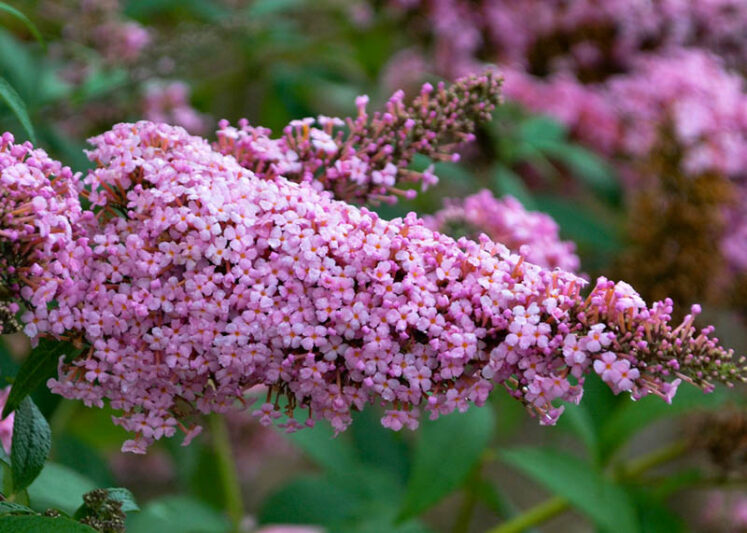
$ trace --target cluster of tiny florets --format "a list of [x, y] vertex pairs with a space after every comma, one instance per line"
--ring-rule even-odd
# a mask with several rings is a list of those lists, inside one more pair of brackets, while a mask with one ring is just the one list
[[[143, 122], [121, 125], [94, 139], [90, 157], [98, 166], [84, 178], [96, 216], [83, 221], [91, 240], [78, 251], [83, 261], [75, 279], [58, 295], [57, 322], [37, 321], [35, 336], [64, 334], [88, 348], [74, 362], [60, 362], [59, 378], [49, 381], [53, 391], [100, 407], [106, 399], [123, 414], [115, 421], [136, 435], [123, 449], [141, 452], [154, 440], [173, 435], [179, 427], [191, 438], [200, 428], [186, 422], [194, 412], [226, 411], [237, 404], [250, 404], [246, 391], [259, 384], [267, 387], [267, 399], [252, 412], [267, 425], [287, 414], [282, 426], [291, 431], [325, 418], [340, 432], [350, 423], [351, 411], [376, 402], [387, 407], [382, 423], [393, 429], [417, 427], [420, 410], [436, 416], [483, 403], [496, 384], [504, 387], [546, 423], [554, 423], [563, 409], [561, 401], [579, 401], [585, 373], [596, 370], [615, 392], [628, 391], [637, 398], [653, 392], [669, 400], [681, 378], [708, 388], [711, 380], [739, 381], [745, 372], [704, 331], [697, 337], [690, 321], [676, 328], [669, 327], [669, 304], [660, 302], [649, 309], [629, 286], [600, 280], [588, 299], [579, 295], [585, 281], [568, 272], [544, 270], [486, 238], [456, 241], [429, 229], [413, 214], [390, 221], [284, 178], [262, 179], [180, 128]], [[26, 323], [47, 310], [37, 307]]]
[[20, 310], [17, 301], [20, 296], [37, 310], [33, 317], [29, 314], [26, 327], [31, 336], [36, 336], [36, 322], [46, 320], [46, 307], [56, 299], [62, 286], [70, 282], [71, 272], [77, 269], [79, 263], [74, 251], [83, 215], [75, 185], [76, 179], [70, 169], [53, 160], [42, 150], [34, 149], [30, 143], [16, 144], [11, 133], [4, 133], [0, 139], [0, 240], [0, 332], [11, 332], [16, 329], [15, 314]]
[[579, 269], [580, 261], [575, 252], [575, 243], [568, 241], [561, 241], [559, 237], [559, 227], [551, 217], [544, 213], [527, 211], [517, 199], [509, 195], [497, 200], [490, 190], [483, 190], [462, 200], [447, 200], [444, 207], [433, 215], [424, 217], [423, 222], [433, 230], [450, 235], [456, 233], [475, 239], [483, 232], [494, 241], [506, 245], [512, 252], [522, 254], [528, 261], [544, 268], [559, 268], [573, 273]]
[[423, 85], [418, 96], [410, 103], [406, 102], [404, 91], [398, 91], [387, 101], [384, 111], [371, 114], [367, 111], [368, 96], [356, 98], [357, 116], [344, 119], [324, 116], [295, 120], [288, 125], [280, 138], [272, 139], [270, 129], [250, 126], [247, 120], [240, 120], [238, 128], [230, 126], [227, 121], [221, 121], [216, 150], [235, 157], [240, 164], [260, 177], [270, 179], [280, 175], [292, 181], [310, 183], [315, 189], [332, 191], [337, 199], [355, 202], [395, 202], [398, 197], [414, 198], [416, 191], [406, 185], [420, 183], [422, 190], [438, 182], [431, 166], [421, 172], [409, 168], [415, 154], [422, 154], [434, 160], [458, 161], [459, 156], [455, 151], [461, 144], [473, 140], [477, 124], [487, 121], [499, 100], [501, 78], [490, 71], [482, 75], [466, 77], [447, 87], [443, 82], [434, 87], [429, 82]]

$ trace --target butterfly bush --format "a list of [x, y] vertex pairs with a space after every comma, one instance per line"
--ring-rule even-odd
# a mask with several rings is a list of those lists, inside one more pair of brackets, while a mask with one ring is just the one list
[[482, 235], [479, 240], [453, 239], [429, 229], [414, 213], [387, 222], [371, 211], [335, 199], [331, 193], [278, 176], [264, 179], [180, 128], [146, 122], [119, 125], [92, 140], [94, 149], [87, 154], [95, 166], [78, 185], [96, 214], [79, 217], [82, 238], [73, 242], [71, 254], [78, 262], [76, 272], [56, 287], [54, 317], [48, 312], [43, 288], [59, 279], [56, 269], [42, 269], [33, 285], [22, 289], [28, 335], [64, 337], [83, 347], [83, 354], [71, 361], [60, 360], [58, 377], [48, 383], [53, 392], [100, 407], [106, 401], [122, 413], [114, 421], [135, 435], [122, 449], [142, 453], [153, 441], [185, 431], [187, 443], [200, 429], [192, 420], [194, 413], [221, 412], [252, 402], [246, 392], [259, 385], [266, 387], [265, 401], [251, 408], [262, 424], [277, 423], [289, 432], [325, 419], [339, 432], [351, 423], [351, 412], [373, 402], [386, 407], [382, 423], [391, 429], [416, 428], [421, 410], [433, 417], [484, 404], [491, 389], [502, 386], [545, 424], [555, 424], [565, 401], [579, 402], [586, 373], [595, 372], [617, 393], [628, 392], [636, 399], [653, 393], [670, 402], [682, 379], [710, 391], [715, 381], [744, 381], [746, 364], [709, 337], [712, 327], [697, 331], [693, 325], [697, 307], [676, 327], [670, 322], [671, 300], [648, 307], [629, 285], [600, 278], [586, 298], [580, 293], [586, 282], [570, 272], [541, 268]]
[[683, 46], [698, 46], [727, 58], [730, 65], [743, 69], [747, 58], [747, 43], [744, 38], [747, 28], [747, 5], [740, 0], [659, 0], [655, 2], [615, 0], [600, 2], [593, 0], [576, 0], [569, 2], [562, 0], [531, 0], [520, 2], [504, 0], [393, 0], [389, 3], [398, 7], [412, 18], [411, 25], [432, 34], [434, 68], [447, 75], [455, 76], [473, 72], [483, 60], [503, 64], [542, 76], [562, 72], [573, 72], [580, 80], [589, 81], [611, 73], [625, 71], [640, 53], [653, 50], [660, 51]]
[[[25, 332], [31, 337], [37, 337], [40, 328], [46, 329], [50, 319], [55, 320], [60, 313], [56, 310], [47, 311], [48, 304], [52, 303], [64, 286], [71, 283], [72, 274], [80, 265], [77, 255], [80, 243], [76, 240], [82, 237], [80, 222], [93, 213], [84, 213], [79, 202], [76, 184], [78, 179], [69, 168], [52, 159], [42, 150], [33, 148], [30, 143], [16, 144], [11, 133], [4, 133], [0, 139], [0, 250], [0, 300], [8, 299], [0, 304], [0, 332], [13, 332], [16, 328], [14, 315], [20, 310], [17, 301], [21, 298], [36, 311], [24, 314]], [[61, 335], [64, 329], [57, 330]]]
[[[747, 3], [734, 0], [632, 2], [558, 1], [527, 2], [446, 0], [395, 0], [391, 2], [411, 30], [421, 36], [420, 43], [392, 58], [383, 78], [405, 82], [430, 71], [451, 77], [478, 70], [483, 60], [500, 64], [506, 79], [504, 90], [507, 100], [518, 102], [532, 111], [548, 114], [566, 125], [575, 138], [613, 162], [625, 186], [631, 239], [618, 271], [649, 297], [673, 296], [679, 303], [702, 299], [721, 301], [744, 285], [747, 226], [745, 162], [747, 151], [747, 98], [743, 84], [747, 59]], [[661, 249], [664, 237], [671, 253], [651, 258], [651, 250]], [[714, 258], [707, 269], [701, 268], [701, 255]], [[713, 243], [698, 251], [697, 243]]]
[[[0, 445], [6, 454], [10, 454], [11, 450], [15, 413], [11, 413], [6, 417], [0, 420]], [[2, 412], [10, 392], [10, 387], [6, 387], [0, 390], [0, 412]]]
[[417, 97], [410, 103], [406, 103], [404, 91], [398, 91], [387, 101], [384, 111], [371, 114], [367, 111], [368, 96], [356, 98], [357, 116], [344, 119], [324, 116], [293, 121], [284, 129], [283, 136], [273, 140], [269, 129], [252, 126], [244, 119], [237, 128], [222, 120], [217, 136], [216, 151], [234, 156], [239, 163], [261, 177], [268, 179], [281, 175], [290, 180], [309, 183], [317, 190], [329, 190], [339, 199], [356, 202], [396, 202], [399, 197], [414, 198], [416, 190], [403, 188], [409, 183], [420, 183], [422, 190], [437, 183], [432, 164], [421, 173], [409, 168], [416, 153], [435, 160], [458, 161], [460, 155], [454, 151], [462, 144], [473, 140], [476, 125], [489, 119], [500, 98], [501, 78], [489, 71], [484, 74], [464, 77], [448, 87], [442, 82], [435, 87], [429, 83], [423, 85]]
[[143, 115], [145, 119], [154, 122], [164, 122], [182, 127], [192, 134], [200, 134], [205, 133], [208, 126], [206, 117], [201, 114], [192, 107], [189, 100], [190, 88], [186, 83], [177, 81], [169, 82], [153, 82], [145, 87], [143, 101]]
[[519, 201], [510, 195], [497, 200], [489, 190], [483, 190], [462, 200], [447, 200], [444, 208], [432, 215], [423, 218], [423, 223], [433, 230], [448, 234], [453, 230], [465, 232], [467, 236], [475, 237], [484, 232], [494, 241], [506, 245], [513, 253], [520, 253], [530, 262], [544, 268], [552, 269], [557, 267], [570, 272], [577, 271], [581, 262], [575, 253], [575, 243], [559, 240], [559, 226], [551, 217], [543, 213], [526, 211]]

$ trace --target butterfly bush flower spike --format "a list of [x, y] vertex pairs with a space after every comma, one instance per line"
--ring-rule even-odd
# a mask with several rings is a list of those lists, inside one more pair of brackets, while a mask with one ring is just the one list
[[434, 160], [455, 161], [460, 157], [456, 151], [461, 144], [473, 140], [477, 124], [487, 121], [500, 99], [501, 78], [494, 72], [488, 71], [481, 75], [468, 76], [447, 87], [444, 83], [423, 85], [419, 94], [411, 103], [406, 103], [404, 91], [397, 91], [386, 103], [383, 111], [370, 114], [368, 110], [368, 96], [356, 98], [357, 116], [344, 119], [321, 116], [292, 121], [279, 139], [271, 139], [269, 129], [251, 126], [246, 120], [240, 121], [238, 129], [222, 120], [215, 149], [235, 157], [240, 164], [260, 177], [268, 179], [281, 175], [290, 180], [311, 183], [315, 189], [332, 191], [336, 198], [352, 202], [394, 202], [400, 197], [412, 198], [417, 191], [403, 186], [418, 182], [423, 190], [437, 182], [432, 166], [419, 173], [409, 168], [415, 154], [422, 154]]
[[[264, 424], [281, 423], [289, 432], [325, 419], [339, 432], [351, 422], [351, 412], [373, 402], [385, 406], [384, 424], [392, 429], [415, 428], [422, 413], [435, 417], [484, 403], [493, 387], [503, 387], [546, 424], [554, 424], [566, 401], [580, 401], [584, 376], [609, 361], [611, 369], [605, 380], [615, 392], [671, 398], [680, 379], [709, 389], [714, 381], [743, 381], [745, 364], [691, 325], [697, 309], [675, 328], [670, 323], [671, 304], [662, 301], [648, 308], [630, 286], [601, 279], [585, 299], [580, 293], [586, 282], [568, 271], [544, 269], [483, 235], [479, 241], [451, 238], [430, 229], [414, 214], [387, 222], [369, 210], [336, 200], [330, 192], [316, 190], [312, 182], [258, 175], [180, 128], [142, 122], [120, 125], [95, 139], [89, 156], [96, 166], [84, 179], [94, 214], [78, 217], [82, 238], [72, 244], [72, 255], [79, 263], [70, 281], [60, 285], [55, 296], [61, 321], [51, 322], [46, 307], [28, 301], [30, 312], [24, 319], [30, 336], [64, 336], [85, 347], [82, 355], [71, 362], [60, 361], [59, 376], [48, 383], [54, 392], [100, 407], [105, 400], [122, 413], [114, 421], [135, 435], [123, 449], [141, 453], [154, 441], [183, 431], [189, 440], [201, 430], [193, 415], [246, 406]], [[248, 391], [259, 384], [267, 388], [265, 399], [253, 406]]]

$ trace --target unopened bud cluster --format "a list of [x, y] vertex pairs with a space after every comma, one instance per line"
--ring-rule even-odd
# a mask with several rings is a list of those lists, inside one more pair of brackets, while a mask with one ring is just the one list
[[403, 188], [408, 183], [420, 183], [423, 189], [438, 182], [432, 167], [420, 172], [408, 168], [417, 153], [435, 160], [457, 161], [459, 157], [455, 151], [461, 144], [473, 140], [477, 124], [487, 121], [500, 99], [501, 78], [489, 71], [482, 75], [465, 77], [450, 86], [440, 83], [434, 88], [429, 82], [423, 85], [419, 94], [411, 103], [406, 103], [404, 91], [397, 91], [386, 103], [384, 111], [371, 114], [367, 111], [368, 96], [356, 98], [357, 116], [344, 119], [323, 116], [292, 121], [284, 130], [284, 135], [277, 139], [270, 138], [270, 129], [252, 126], [245, 120], [240, 121], [238, 128], [230, 126], [227, 121], [221, 121], [215, 148], [222, 153], [234, 156], [242, 166], [267, 180], [280, 175], [292, 181], [311, 183], [315, 189], [332, 191], [337, 199], [358, 202], [395, 202], [401, 195], [412, 199], [417, 191]]

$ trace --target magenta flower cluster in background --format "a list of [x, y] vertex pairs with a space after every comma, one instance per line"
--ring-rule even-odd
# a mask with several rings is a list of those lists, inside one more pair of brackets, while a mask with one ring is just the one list
[[483, 190], [462, 200], [446, 200], [445, 207], [431, 216], [426, 216], [423, 220], [426, 225], [435, 231], [450, 234], [449, 229], [455, 227], [459, 230], [464, 230], [470, 237], [477, 237], [481, 233], [487, 234], [491, 240], [506, 245], [513, 253], [519, 253], [530, 262], [547, 269], [559, 268], [571, 272], [577, 272], [581, 263], [575, 252], [575, 245], [572, 241], [560, 241], [558, 225], [551, 217], [543, 213], [526, 211], [519, 201], [511, 196], [505, 196], [497, 200], [489, 190]]
[[532, 111], [546, 113], [565, 123], [583, 144], [614, 160], [632, 194], [642, 186], [641, 178], [653, 172], [645, 163], [657, 157], [663, 144], [674, 143], [680, 153], [676, 171], [691, 178], [713, 172], [732, 182], [738, 190], [737, 201], [723, 207], [727, 226], [721, 238], [723, 255], [736, 272], [744, 272], [747, 226], [744, 198], [747, 162], [747, 102], [743, 75], [747, 68], [747, 4], [736, 0], [634, 2], [552, 1], [512, 2], [508, 1], [419, 0], [391, 2], [408, 18], [410, 27], [419, 28], [428, 48], [413, 47], [393, 58], [385, 77], [400, 81], [432, 71], [451, 77], [479, 70], [485, 61], [500, 65], [505, 75], [506, 99], [519, 102]]
[[194, 109], [189, 103], [190, 89], [186, 83], [178, 81], [170, 82], [154, 82], [146, 86], [143, 101], [143, 115], [145, 119], [154, 122], [162, 122], [180, 126], [193, 134], [205, 134], [208, 126], [206, 117]]

